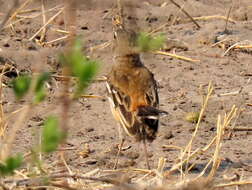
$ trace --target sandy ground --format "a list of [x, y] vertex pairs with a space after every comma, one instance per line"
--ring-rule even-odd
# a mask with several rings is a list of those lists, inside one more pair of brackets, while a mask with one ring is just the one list
[[[164, 5], [161, 0], [154, 3], [143, 2], [135, 4], [135, 16], [128, 13], [128, 19], [135, 19], [142, 31], [152, 31], [166, 23], [168, 24], [159, 30], [169, 39], [178, 40], [178, 43], [173, 46], [167, 43], [167, 51], [199, 61], [191, 62], [180, 60], [166, 56], [150, 54], [142, 55], [143, 61], [148, 68], [153, 72], [159, 85], [160, 108], [169, 112], [168, 116], [161, 119], [159, 131], [157, 138], [149, 147], [151, 167], [156, 168], [159, 157], [165, 157], [167, 161], [166, 166], [168, 170], [175, 162], [179, 155], [179, 150], [166, 150], [161, 147], [165, 145], [171, 145], [183, 147], [188, 143], [196, 125], [185, 121], [185, 115], [189, 112], [201, 110], [202, 94], [206, 93], [208, 82], [212, 81], [215, 89], [208, 106], [196, 140], [193, 145], [193, 149], [206, 146], [216, 134], [216, 123], [218, 114], [225, 115], [235, 104], [238, 108], [239, 117], [232, 124], [241, 127], [251, 127], [252, 121], [252, 107], [247, 105], [252, 103], [252, 49], [232, 49], [224, 55], [226, 49], [237, 42], [252, 43], [252, 4], [250, 0], [241, 0], [234, 3], [230, 16], [234, 21], [228, 23], [228, 34], [224, 33], [226, 21], [218, 17], [197, 21], [202, 28], [198, 29], [181, 11], [168, 1]], [[104, 83], [93, 83], [85, 93], [104, 96], [102, 99], [80, 99], [72, 104], [69, 116], [69, 136], [67, 145], [71, 150], [66, 151], [67, 162], [71, 168], [86, 172], [96, 168], [111, 169], [115, 158], [118, 141], [118, 126], [111, 115], [108, 102], [105, 98], [106, 91]], [[6, 29], [0, 33], [0, 65], [8, 63], [16, 67], [17, 71], [31, 73], [43, 70], [49, 70], [61, 75], [61, 69], [57, 61], [57, 53], [64, 45], [63, 40], [43, 47], [28, 40], [42, 25], [42, 16], [31, 19], [26, 19]], [[93, 0], [86, 6], [83, 2], [79, 7], [77, 19], [78, 23], [77, 30], [78, 34], [82, 35], [86, 47], [92, 47], [110, 41], [112, 37], [111, 13], [112, 1], [108, 0], [101, 2]], [[61, 91], [61, 81], [54, 79], [50, 83], [49, 96], [45, 102], [33, 109], [27, 120], [18, 133], [13, 152], [27, 153], [38, 141], [38, 134], [45, 117], [49, 115], [61, 115], [61, 106], [57, 97]], [[219, 170], [221, 177], [224, 173], [231, 175], [236, 173], [242, 176], [251, 176], [252, 168], [251, 131], [235, 131], [231, 137], [225, 136], [220, 155], [223, 161]], [[184, 1], [179, 2], [194, 17], [217, 15], [226, 16], [232, 0], [212, 0]], [[145, 161], [142, 153], [142, 147], [129, 138], [125, 146], [132, 145], [130, 149], [122, 152], [119, 163], [119, 168], [125, 168], [130, 166], [145, 168]], [[4, 76], [3, 102], [5, 114], [11, 113], [26, 104], [27, 100], [20, 102], [16, 101], [8, 84], [15, 76], [15, 71]], [[98, 48], [88, 54], [100, 62], [101, 68], [98, 76], [104, 76], [110, 69], [112, 62], [112, 55], [111, 47]], [[54, 21], [50, 24], [46, 37], [46, 42], [64, 36], [54, 29], [64, 29], [61, 16]], [[195, 161], [196, 165], [191, 171], [199, 173], [210, 159], [206, 156], [199, 156]], [[81, 153], [88, 144], [91, 151], [86, 158]], [[40, 2], [32, 2], [27, 8], [31, 7], [40, 8]], [[8, 129], [12, 128], [17, 116], [11, 118]], [[55, 163], [54, 156], [48, 156], [47, 163]], [[46, 9], [54, 7], [57, 3], [51, 2], [46, 5]], [[57, 12], [53, 11], [47, 14], [48, 18]], [[223, 43], [215, 44], [223, 39]], [[5, 14], [2, 8], [0, 13]], [[8, 7], [7, 3], [1, 5]], [[232, 95], [225, 94], [232, 92]]]

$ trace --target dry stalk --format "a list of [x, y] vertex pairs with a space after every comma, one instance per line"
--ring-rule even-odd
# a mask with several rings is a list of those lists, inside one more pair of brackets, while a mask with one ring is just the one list
[[[76, 35], [76, 17], [77, 1], [75, 0], [64, 0], [64, 14], [66, 27], [69, 32], [68, 41], [67, 48], [66, 46], [65, 52], [67, 53], [72, 46], [74, 42], [74, 38]], [[70, 85], [70, 79], [68, 78], [66, 78], [64, 82], [63, 80], [64, 85], [62, 95], [62, 107], [61, 122], [62, 129], [65, 134], [67, 134], [68, 130], [68, 114], [70, 107], [71, 101], [69, 96], [67, 96]], [[63, 75], [66, 76], [70, 76], [70, 71], [68, 67], [66, 65], [63, 69]]]
[[[42, 17], [43, 25], [47, 24], [46, 23], [45, 7], [45, 0], [41, 0], [41, 7]], [[44, 41], [46, 33], [46, 28], [45, 26], [41, 32], [40, 42], [42, 43]]]
[[252, 184], [252, 180], [241, 180], [243, 181], [238, 181], [232, 182], [225, 184], [218, 184], [213, 187], [220, 189], [218, 188], [228, 187], [240, 185], [248, 185]]
[[190, 141], [189, 142], [184, 151], [181, 158], [183, 159], [184, 155], [187, 153], [189, 158], [191, 153], [193, 141], [194, 141], [198, 132], [200, 125], [202, 119], [208, 103], [210, 97], [211, 97], [213, 90], [212, 82], [210, 82], [208, 86], [208, 89], [206, 97], [203, 100], [203, 102], [201, 110], [199, 116], [199, 118], [195, 127], [195, 129]]
[[155, 51], [151, 53], [162, 55], [170, 56], [171, 57], [185, 61], [192, 62], [198, 62], [201, 60], [197, 60], [182, 56], [166, 52], [162, 51]]
[[69, 35], [67, 35], [62, 37], [49, 41], [50, 42], [46, 42], [43, 44], [47, 45], [60, 41], [64, 40], [69, 38]]
[[8, 20], [11, 15], [18, 6], [19, 5], [19, 1], [17, 0], [13, 0], [13, 3], [11, 7], [7, 13], [6, 15], [5, 13], [5, 15], [2, 22], [0, 24], [0, 30], [1, 30]]
[[[33, 19], [42, 15], [42, 13], [38, 13], [40, 14], [37, 14], [33, 16], [27, 16], [13, 22], [12, 22], [9, 24], [3, 27], [5, 29], [11, 27], [17, 23], [23, 20], [28, 19]], [[57, 6], [45, 11], [45, 13], [53, 11], [57, 9], [62, 9], [62, 5], [59, 5]]]
[[60, 11], [57, 12], [59, 13], [57, 13], [49, 19], [48, 20], [34, 35], [30, 38], [29, 37], [29, 41], [31, 41], [41, 32], [46, 28], [48, 24], [49, 24], [58, 16], [64, 11], [63, 7]]
[[198, 121], [196, 125], [195, 130], [191, 138], [191, 139], [187, 145], [184, 150], [182, 150], [180, 158], [181, 162], [178, 163], [173, 166], [168, 173], [168, 174], [179, 169], [180, 169], [181, 172], [183, 172], [182, 168], [185, 163], [188, 167], [188, 162], [192, 159], [199, 155], [207, 151], [215, 141], [215, 138], [211, 141], [209, 145], [202, 149], [198, 148], [192, 152], [191, 153], [192, 148], [192, 144], [196, 136], [199, 129], [200, 123], [204, 114], [205, 111], [210, 97], [213, 91], [213, 87], [211, 81], [208, 86], [208, 92], [206, 96], [203, 101], [202, 107], [200, 113]]
[[4, 160], [9, 156], [12, 149], [13, 143], [14, 145], [14, 141], [16, 138], [17, 132], [22, 126], [26, 118], [30, 112], [32, 108], [32, 104], [27, 104], [29, 105], [24, 106], [23, 110], [13, 124], [13, 128], [10, 129], [8, 137], [6, 137], [4, 141], [6, 146], [4, 150], [3, 156], [3, 160]]
[[27, 0], [22, 4], [21, 4], [19, 8], [14, 12], [8, 20], [7, 22], [9, 22], [14, 19], [19, 12], [28, 4], [32, 1], [34, 0]]
[[189, 17], [189, 18], [197, 27], [198, 29], [202, 28], [200, 26], [190, 14], [186, 11], [185, 11], [183, 7], [182, 7], [177, 3], [173, 0], [170, 0], [174, 5], [178, 7], [181, 11]]
[[[1, 71], [2, 73], [0, 75], [0, 143], [3, 137], [4, 137], [7, 126], [6, 118], [3, 110], [2, 99], [3, 101], [3, 88], [2, 77], [4, 72], [5, 74], [5, 69], [4, 67], [2, 71]], [[1, 157], [1, 150], [0, 152], [0, 159]]]
[[[245, 49], [252, 48], [252, 42], [248, 40], [244, 40], [244, 41], [237, 42], [229, 47], [223, 54], [222, 56], [224, 57], [231, 49], [239, 48], [240, 49]], [[243, 45], [246, 44], [249, 43], [249, 45]]]
[[230, 16], [231, 10], [233, 9], [234, 5], [234, 1], [232, 0], [232, 3], [228, 11], [227, 18], [225, 25], [224, 32], [228, 32], [227, 25], [228, 27], [228, 20]]
[[225, 17], [227, 16], [216, 15], [212, 15], [210, 16], [204, 16], [198, 17], [194, 17], [194, 20], [204, 20], [219, 19], [226, 20], [227, 22], [236, 23], [236, 21], [230, 18]]
[[16, 8], [17, 8], [19, 4], [19, 0], [13, 0], [13, 4], [9, 11], [7, 13], [4, 17], [3, 21], [0, 23], [0, 32], [6, 23], [7, 23], [9, 18]]

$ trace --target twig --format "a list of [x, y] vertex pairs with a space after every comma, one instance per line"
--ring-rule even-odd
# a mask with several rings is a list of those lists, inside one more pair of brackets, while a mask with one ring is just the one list
[[216, 95], [218, 96], [225, 96], [236, 95], [241, 93], [243, 89], [243, 88], [242, 86], [239, 90], [232, 92], [225, 93], [219, 94]]
[[222, 19], [232, 23], [236, 23], [236, 21], [230, 18], [225, 17], [227, 16], [216, 15], [213, 15], [209, 16], [205, 16], [197, 17], [193, 17], [195, 21], [196, 20], [202, 20], [217, 19]]
[[68, 35], [61, 37], [50, 41], [43, 43], [47, 45], [63, 40], [66, 39], [68, 39], [69, 35]]
[[[73, 76], [59, 75], [53, 74], [52, 77], [63, 80], [74, 79], [75, 79], [77, 78]], [[97, 77], [97, 78], [90, 81], [91, 83], [98, 82], [106, 82], [107, 80], [108, 79], [104, 76], [102, 77]]]
[[[42, 13], [38, 13], [37, 15], [24, 17], [9, 24], [3, 27], [3, 29], [10, 27], [15, 24], [23, 20], [28, 19], [32, 19], [38, 17], [42, 15]], [[50, 12], [56, 9], [62, 9], [61, 5], [59, 5], [57, 6], [52, 8], [46, 11], [45, 12], [45, 13]]]
[[241, 181], [237, 181], [225, 184], [220, 184], [213, 186], [216, 188], [228, 187], [232, 186], [241, 185], [247, 185], [252, 184], [252, 180], [245, 180]]
[[10, 21], [16, 17], [16, 16], [19, 12], [21, 10], [29, 3], [33, 0], [27, 0], [22, 4], [21, 4], [19, 8], [14, 12], [8, 20], [9, 21]]
[[162, 51], [156, 51], [152, 52], [152, 53], [156, 54], [169, 56], [175, 58], [186, 61], [191, 62], [198, 62], [201, 60], [197, 60], [193, 59], [178, 55]]
[[233, 9], [234, 5], [234, 1], [232, 1], [231, 7], [230, 7], [228, 12], [226, 21], [224, 31], [226, 34], [228, 31], [227, 27], [228, 23], [228, 20], [230, 16], [231, 10]]
[[1, 31], [6, 23], [13, 12], [18, 6], [19, 4], [19, 0], [13, 0], [13, 4], [9, 11], [8, 12], [5, 16], [3, 20], [0, 24], [0, 31]]
[[[41, 0], [41, 8], [43, 23], [44, 26], [46, 22], [45, 7], [45, 0]], [[41, 33], [40, 42], [43, 42], [45, 38], [46, 32], [46, 27], [44, 27]]]
[[177, 3], [173, 0], [170, 0], [173, 4], [179, 8], [183, 13], [187, 15], [190, 19], [197, 27], [199, 30], [201, 28], [199, 24], [195, 21], [193, 17], [191, 16], [190, 15], [187, 11], [185, 11], [183, 7], [182, 7]]
[[[210, 98], [212, 94], [213, 90], [213, 86], [211, 82], [210, 82], [208, 86], [208, 92], [206, 97], [204, 98], [201, 110], [199, 116], [199, 118], [195, 127], [194, 133], [193, 133], [191, 138], [189, 142], [183, 151], [181, 155], [181, 159], [182, 161], [171, 168], [170, 172], [177, 170], [180, 167], [185, 163], [187, 163], [188, 165], [189, 160], [194, 157], [199, 153], [197, 152], [202, 152], [202, 150], [198, 149], [197, 149], [191, 153], [192, 148], [192, 144], [196, 137], [196, 135], [199, 129], [201, 120], [202, 120], [204, 114]], [[182, 159], [184, 158], [187, 153], [187, 157], [186, 159]]]
[[22, 186], [32, 184], [34, 185], [39, 184], [45, 180], [46, 179], [52, 180], [55, 179], [62, 179], [67, 178], [80, 179], [87, 180], [96, 181], [113, 184], [116, 185], [121, 185], [121, 183], [119, 181], [106, 178], [102, 178], [90, 177], [80, 175], [72, 174], [54, 174], [56, 175], [43, 176], [31, 178], [26, 179], [22, 179], [6, 180], [3, 181], [3, 184], [14, 183], [18, 186]]
[[10, 152], [12, 149], [13, 143], [14, 145], [13, 141], [15, 140], [17, 133], [18, 130], [20, 129], [28, 114], [32, 108], [32, 106], [30, 103], [28, 106], [27, 104], [21, 113], [21, 115], [16, 120], [13, 125], [13, 128], [10, 130], [11, 134], [12, 135], [8, 135], [8, 139], [6, 136], [7, 139], [5, 140], [6, 144], [6, 151], [4, 157], [5, 158], [7, 158], [9, 156]]
[[32, 41], [43, 29], [44, 31], [45, 26], [46, 28], [49, 23], [50, 23], [58, 16], [62, 13], [64, 9], [61, 9], [60, 11], [53, 16], [39, 29], [29, 40], [30, 41]]

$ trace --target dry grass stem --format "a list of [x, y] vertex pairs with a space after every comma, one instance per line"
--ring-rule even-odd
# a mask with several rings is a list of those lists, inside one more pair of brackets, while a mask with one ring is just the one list
[[208, 102], [211, 96], [213, 91], [213, 87], [211, 81], [208, 86], [208, 89], [207, 94], [205, 98], [203, 98], [202, 108], [201, 109], [197, 123], [195, 127], [195, 129], [191, 138], [191, 139], [185, 149], [183, 153], [182, 154], [181, 158], [183, 158], [186, 153], [188, 154], [188, 157], [190, 157], [190, 155], [192, 148], [192, 144], [195, 139], [199, 129], [201, 121], [202, 121], [203, 115], [205, 111], [208, 104]]
[[14, 11], [18, 6], [19, 5], [19, 1], [17, 0], [13, 0], [13, 4], [9, 11], [7, 13], [4, 17], [3, 21], [0, 23], [0, 32], [4, 26], [8, 21], [9, 18]]
[[[42, 19], [43, 22], [42, 22], [44, 26], [46, 24], [46, 20], [45, 7], [45, 0], [41, 0], [41, 5]], [[45, 26], [41, 32], [40, 41], [42, 43], [44, 41], [46, 33], [46, 28]]]
[[53, 43], [61, 41], [69, 38], [69, 35], [68, 35], [61, 37], [50, 41], [43, 43], [46, 45], [53, 44]]
[[230, 16], [232, 10], [234, 6], [234, 1], [232, 0], [232, 2], [230, 8], [229, 8], [226, 21], [224, 31], [227, 32], [228, 30], [227, 25], [228, 27], [228, 20]]
[[8, 133], [13, 135], [6, 135], [4, 141], [6, 145], [6, 147], [4, 151], [2, 159], [5, 160], [10, 154], [11, 149], [12, 151], [12, 147], [16, 138], [17, 132], [21, 128], [23, 124], [26, 119], [26, 118], [30, 112], [32, 108], [32, 105], [31, 104], [24, 106], [24, 108], [22, 112], [21, 112], [19, 116], [15, 121], [12, 127]]
[[48, 24], [49, 24], [57, 17], [64, 11], [63, 7], [60, 11], [57, 12], [59, 13], [57, 13], [49, 19], [48, 20], [34, 35], [30, 38], [29, 37], [29, 41], [31, 41], [42, 31], [46, 28]]
[[195, 20], [207, 20], [218, 19], [225, 20], [232, 23], [236, 23], [236, 21], [230, 18], [225, 17], [227, 16], [216, 15], [212, 15], [210, 16], [204, 16], [198, 17], [194, 17]]
[[[32, 16], [28, 16], [22, 17], [22, 18], [15, 21], [11, 22], [7, 25], [3, 27], [5, 29], [11, 27], [16, 24], [20, 22], [21, 21], [25, 20], [26, 19], [33, 19], [38, 17], [42, 15], [42, 13], [38, 13], [38, 14]], [[47, 13], [55, 10], [62, 9], [62, 5], [58, 5], [58, 6], [52, 8], [45, 11], [45, 13]], [[17, 17], [17, 16], [18, 15], [14, 16]]]
[[247, 49], [252, 48], [252, 42], [249, 40], [245, 40], [243, 41], [237, 42], [229, 47], [223, 54], [222, 56], [228, 55], [226, 54], [231, 50], [236, 48], [239, 49]]
[[198, 29], [202, 28], [200, 26], [190, 14], [186, 11], [185, 11], [183, 7], [182, 7], [177, 3], [173, 0], [170, 0], [173, 4], [179, 8], [183, 13], [187, 15], [190, 19], [197, 27]]
[[11, 16], [8, 20], [8, 22], [13, 20], [20, 11], [27, 5], [33, 1], [34, 0], [27, 0], [25, 1], [24, 2], [24, 3], [20, 5], [20, 6]]
[[92, 52], [99, 49], [103, 49], [108, 47], [112, 44], [110, 42], [106, 42], [101, 44], [91, 47], [87, 49]]
[[200, 60], [197, 60], [182, 56], [166, 52], [162, 51], [156, 51], [152, 52], [152, 53], [160, 55], [164, 55], [172, 57], [178, 59], [185, 61], [192, 62], [200, 62]]

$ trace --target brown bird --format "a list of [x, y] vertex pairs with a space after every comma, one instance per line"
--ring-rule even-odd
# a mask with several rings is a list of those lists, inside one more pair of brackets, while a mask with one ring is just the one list
[[130, 30], [127, 30], [121, 25], [114, 30], [114, 63], [110, 72], [107, 76], [107, 87], [109, 94], [109, 102], [114, 118], [120, 123], [119, 132], [121, 141], [115, 164], [116, 169], [118, 162], [118, 158], [124, 142], [124, 138], [121, 132], [121, 126], [127, 134], [133, 137], [138, 141], [142, 141], [144, 144], [144, 150], [146, 158], [146, 162], [148, 169], [150, 168], [147, 154], [146, 141], [152, 142], [156, 138], [159, 122], [159, 118], [161, 114], [166, 114], [167, 112], [159, 110], [159, 101], [157, 89], [157, 84], [151, 71], [144, 66], [140, 58], [139, 52], [136, 51], [136, 42], [137, 36], [135, 32]]

